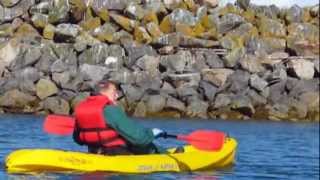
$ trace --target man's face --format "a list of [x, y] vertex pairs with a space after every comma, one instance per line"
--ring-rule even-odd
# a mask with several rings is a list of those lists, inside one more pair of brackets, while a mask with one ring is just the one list
[[115, 85], [112, 84], [106, 89], [107, 90], [102, 93], [107, 96], [108, 96], [108, 97], [112, 102], [113, 100], [113, 102], [115, 105], [118, 97], [117, 89]]

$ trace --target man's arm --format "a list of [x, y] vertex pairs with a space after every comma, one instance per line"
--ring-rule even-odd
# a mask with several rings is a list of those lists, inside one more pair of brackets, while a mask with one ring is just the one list
[[134, 145], [140, 146], [144, 146], [148, 145], [154, 140], [154, 136], [151, 129], [147, 128], [146, 128], [135, 122], [129, 118], [127, 116], [123, 110], [118, 106], [107, 106], [104, 110], [104, 116], [107, 120], [109, 126], [115, 130], [125, 139], [129, 142]]

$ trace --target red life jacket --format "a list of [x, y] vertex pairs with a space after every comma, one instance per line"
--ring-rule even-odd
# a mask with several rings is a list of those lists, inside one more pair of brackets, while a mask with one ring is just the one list
[[76, 125], [79, 131], [79, 139], [83, 144], [90, 145], [97, 145], [107, 147], [114, 147], [123, 145], [127, 144], [125, 142], [119, 135], [116, 131], [108, 127], [103, 114], [103, 110], [105, 106], [113, 104], [106, 96], [99, 95], [97, 96], [90, 96], [83, 101], [79, 103], [75, 109]]

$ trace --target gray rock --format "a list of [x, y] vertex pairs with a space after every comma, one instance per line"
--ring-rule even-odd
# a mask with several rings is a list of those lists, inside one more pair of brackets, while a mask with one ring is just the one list
[[187, 36], [181, 35], [183, 36], [180, 36], [179, 46], [185, 47], [208, 48], [216, 46], [219, 46], [219, 42], [217, 41], [203, 39]]
[[180, 41], [181, 41], [182, 34], [178, 32], [174, 32], [174, 33], [165, 34], [158, 38], [153, 40], [152, 44], [156, 46], [172, 46], [176, 47], [180, 45]]
[[214, 102], [213, 107], [216, 109], [226, 107], [230, 105], [232, 101], [231, 96], [227, 94], [218, 94], [216, 97], [215, 101]]
[[45, 45], [45, 47], [41, 49], [42, 54], [41, 55], [40, 59], [38, 61], [35, 65], [36, 68], [43, 72], [48, 73], [50, 72], [50, 68], [52, 64], [53, 63], [59, 58], [51, 47]]
[[288, 80], [286, 84], [286, 88], [287, 88], [289, 92], [289, 96], [292, 97], [299, 98], [300, 95], [306, 92], [319, 92], [319, 79], [305, 80], [299, 80], [292, 78], [288, 78]]
[[133, 114], [134, 117], [146, 117], [147, 113], [147, 107], [144, 101], [140, 101], [136, 106], [136, 107]]
[[250, 0], [237, 0], [236, 3], [236, 5], [245, 10], [249, 8], [250, 8]]
[[60, 114], [69, 115], [70, 111], [70, 107], [69, 103], [65, 100], [59, 97], [48, 97], [50, 98], [46, 98], [43, 102], [44, 106], [45, 109], [50, 111], [51, 113], [56, 114]]
[[251, 73], [256, 73], [265, 71], [265, 69], [262, 65], [258, 58], [259, 57], [253, 56], [249, 54], [250, 55], [245, 55], [244, 58], [240, 59], [240, 65], [242, 68], [243, 69]]
[[14, 62], [20, 56], [21, 52], [22, 51], [20, 47], [16, 45], [16, 44], [13, 40], [6, 43], [6, 45], [0, 49], [0, 75], [4, 72], [5, 68]]
[[187, 86], [188, 85], [183, 86], [185, 85], [182, 85], [176, 89], [177, 93], [179, 98], [185, 100], [187, 99], [187, 97], [193, 96], [197, 97], [198, 96], [198, 92], [195, 89], [195, 88]]
[[245, 54], [245, 49], [243, 48], [238, 48], [234, 49], [224, 57], [224, 62], [226, 66], [227, 67], [232, 68], [236, 66], [240, 60], [241, 59], [242, 59]]
[[125, 51], [120, 45], [114, 44], [112, 44], [108, 46], [108, 55], [111, 56], [119, 58], [119, 59], [126, 55], [125, 52]]
[[145, 15], [145, 11], [142, 6], [134, 3], [129, 3], [131, 4], [128, 4], [124, 12], [132, 19], [141, 20]]
[[200, 81], [199, 87], [203, 89], [205, 97], [210, 101], [208, 102], [213, 102], [216, 94], [218, 92], [218, 88], [210, 83], [209, 83], [205, 81]]
[[40, 2], [32, 6], [29, 11], [31, 15], [38, 13], [44, 14], [48, 14], [50, 9], [53, 7], [53, 3], [49, 1], [42, 1], [44, 2]]
[[317, 59], [313, 61], [315, 69], [315, 70], [318, 74], [319, 77], [320, 73], [320, 62], [318, 57]]
[[254, 107], [259, 106], [266, 105], [267, 103], [267, 99], [263, 96], [258, 93], [254, 90], [250, 89], [247, 93], [247, 95], [250, 99], [251, 102]]
[[286, 31], [285, 26], [276, 20], [271, 19], [267, 18], [263, 18], [260, 20], [259, 29], [259, 30], [262, 36], [268, 37], [277, 37], [281, 38], [285, 36], [286, 36]]
[[129, 105], [134, 103], [140, 101], [140, 100], [144, 94], [144, 91], [139, 88], [132, 85], [121, 85], [121, 88], [129, 104]]
[[211, 83], [212, 84], [218, 87], [220, 87], [224, 85], [226, 83], [228, 76], [230, 76], [234, 71], [230, 69], [226, 69], [222, 68], [223, 69], [212, 69], [202, 70], [201, 74], [202, 76], [202, 80], [204, 80]]
[[148, 99], [146, 103], [147, 107], [147, 111], [153, 113], [162, 111], [166, 104], [166, 98], [160, 95], [150, 95], [148, 98]]
[[[4, 93], [4, 94], [0, 96], [0, 107], [13, 108], [11, 109], [18, 108], [25, 108], [35, 102], [38, 99], [34, 96], [30, 96], [32, 95], [27, 94], [16, 89], [14, 89]], [[20, 111], [21, 113], [21, 110]]]
[[102, 80], [106, 74], [107, 75], [109, 72], [109, 70], [105, 67], [100, 66], [96, 65], [95, 65], [84, 64], [80, 66], [80, 70], [81, 74], [83, 74], [85, 79], [91, 80], [93, 84], [92, 85]]
[[0, 0], [1, 5], [5, 7], [10, 7], [14, 6], [21, 1], [19, 0]]
[[49, 23], [53, 24], [58, 23], [62, 23], [67, 21], [69, 17], [69, 13], [70, 9], [69, 1], [67, 0], [55, 0], [57, 1], [53, 1], [53, 8], [52, 6], [49, 10]]
[[193, 58], [191, 60], [190, 64], [187, 64], [186, 71], [191, 72], [201, 72], [202, 69], [209, 69], [209, 67], [206, 62], [206, 57], [205, 59], [204, 53], [200, 52], [195, 52], [195, 54], [193, 54]]
[[141, 0], [95, 0], [94, 2], [93, 0], [92, 6], [95, 11], [98, 12], [102, 9], [115, 10], [120, 10], [120, 11], [125, 9], [129, 4], [129, 3], [140, 4], [141, 2]]
[[187, 85], [191, 87], [198, 87], [199, 83], [201, 79], [200, 73], [185, 73], [183, 74], [168, 74], [167, 76], [170, 82], [171, 82], [177, 86], [175, 87], [179, 87], [179, 84]]
[[79, 91], [83, 81], [84, 81], [84, 79], [82, 75], [80, 73], [76, 74], [72, 74], [68, 71], [64, 71], [66, 72], [57, 73], [53, 73], [52, 76], [53, 81], [58, 85], [64, 89], [69, 90], [76, 92]]
[[320, 14], [319, 8], [319, 4], [312, 6], [310, 10], [310, 14], [314, 17], [319, 16]]
[[120, 70], [110, 72], [109, 77], [109, 79], [117, 82], [123, 84], [131, 84], [135, 82], [135, 77], [133, 73], [129, 70], [125, 68], [123, 68], [119, 69]]
[[280, 81], [274, 84], [270, 85], [269, 84], [270, 91], [269, 91], [270, 93], [268, 97], [268, 100], [272, 102], [272, 103], [276, 103], [281, 102], [281, 100], [286, 98], [286, 94], [285, 89], [286, 81]]
[[176, 95], [176, 91], [174, 87], [170, 84], [168, 82], [164, 81], [162, 86], [161, 88], [161, 92], [167, 94], [174, 96]]
[[31, 81], [33, 83], [39, 80], [40, 78], [40, 72], [35, 68], [31, 67], [27, 67], [23, 69], [16, 72], [15, 73], [15, 78], [21, 82], [26, 81]]
[[255, 110], [249, 98], [245, 96], [234, 96], [232, 99], [231, 105], [231, 109], [238, 111], [247, 116], [251, 117], [255, 112]]
[[56, 41], [67, 42], [75, 42], [75, 40], [78, 35], [80, 31], [80, 26], [75, 24], [59, 24], [55, 29], [55, 35], [54, 37]]
[[160, 59], [160, 64], [166, 68], [168, 72], [183, 72], [185, 69], [187, 64], [191, 64], [192, 58], [191, 52], [187, 51], [178, 51], [176, 54], [170, 55], [161, 56]]
[[[31, 6], [35, 4], [35, 1], [33, 0], [22, 0], [18, 2], [12, 1], [5, 1], [7, 6], [7, 7], [4, 7], [0, 5], [0, 23], [6, 22], [7, 21], [11, 21], [15, 18], [20, 16], [28, 12], [28, 10]], [[9, 8], [8, 9], [8, 5], [9, 6], [14, 6]]]
[[230, 84], [230, 88], [229, 86], [228, 90], [235, 93], [236, 95], [239, 92], [244, 92], [247, 88], [248, 90], [250, 75], [248, 72], [240, 70], [237, 70], [227, 78], [227, 83]]
[[55, 61], [50, 67], [50, 71], [53, 73], [60, 73], [65, 71], [69, 68], [68, 67], [62, 60], [59, 59]]
[[196, 98], [193, 98], [195, 99], [190, 102], [192, 103], [189, 103], [185, 111], [185, 114], [189, 117], [195, 117], [202, 118], [206, 119], [207, 117], [207, 111], [209, 106], [207, 102], [202, 101]]
[[250, 86], [254, 88], [255, 89], [260, 92], [264, 90], [268, 85], [268, 82], [267, 82], [263, 79], [258, 76], [259, 75], [253, 74], [250, 77]]
[[136, 61], [135, 65], [139, 67], [142, 71], [147, 71], [151, 74], [155, 75], [159, 73], [159, 68], [160, 58], [158, 57], [146, 55], [144, 55]]
[[291, 23], [298, 22], [302, 22], [303, 14], [303, 9], [297, 5], [295, 5], [293, 6], [287, 10], [285, 17], [286, 21], [290, 24]]
[[108, 47], [109, 48], [107, 44], [100, 43], [93, 46], [91, 48], [84, 51], [79, 55], [78, 60], [80, 64], [85, 64], [83, 63], [94, 65], [100, 64], [104, 64], [107, 57], [108, 57], [109, 51]]
[[268, 114], [269, 112], [269, 119], [274, 120], [278, 120], [276, 121], [283, 120], [287, 120], [288, 118], [289, 109], [287, 105], [282, 104], [278, 104], [278, 103], [274, 105], [270, 108]]
[[174, 11], [169, 15], [169, 19], [171, 23], [171, 24], [175, 24], [179, 23], [188, 25], [189, 26], [195, 26], [197, 22], [197, 18], [189, 11], [182, 9], [179, 8], [179, 9], [172, 10]]
[[124, 46], [124, 48], [126, 52], [128, 57], [129, 57], [127, 62], [124, 63], [130, 68], [134, 63], [135, 65], [136, 60], [141, 57], [145, 55], [153, 56], [157, 56], [157, 53], [151, 46], [147, 45], [143, 45], [135, 43], [125, 43]]
[[162, 81], [159, 73], [157, 74], [151, 74], [150, 72], [142, 71], [138, 71], [134, 73], [135, 77], [135, 84], [144, 90], [149, 90], [153, 92], [159, 92], [160, 89], [162, 84]]
[[211, 68], [224, 68], [223, 60], [216, 54], [211, 52], [205, 52], [204, 54], [206, 61], [206, 62], [210, 67]]
[[39, 98], [43, 100], [44, 99], [50, 96], [58, 93], [58, 89], [54, 82], [53, 82], [50, 80], [45, 79], [41, 79], [37, 82], [36, 87], [36, 93]]
[[180, 112], [184, 112], [186, 108], [184, 103], [177, 99], [173, 97], [169, 96], [168, 96], [165, 107], [167, 109], [171, 109], [176, 110]]
[[309, 79], [313, 79], [315, 71], [314, 64], [314, 63], [307, 60], [301, 59], [293, 59], [288, 62], [288, 68], [293, 70], [295, 75], [299, 78], [308, 80]]
[[218, 32], [222, 34], [227, 32], [237, 27], [241, 24], [245, 22], [245, 19], [242, 17], [236, 14], [230, 13], [227, 14], [221, 17], [217, 26]]

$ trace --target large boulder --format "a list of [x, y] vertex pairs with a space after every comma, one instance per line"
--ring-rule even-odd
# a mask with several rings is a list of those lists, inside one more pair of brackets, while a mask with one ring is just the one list
[[35, 1], [33, 0], [29, 0], [11, 1], [5, 1], [5, 0], [1, 3], [0, 8], [0, 23], [6, 22], [7, 21], [11, 21], [15, 18], [27, 13], [30, 7], [35, 4]]
[[0, 75], [2, 74], [5, 68], [6, 67], [13, 61], [17, 58], [20, 53], [21, 49], [20, 51], [19, 43], [18, 45], [14, 40], [10, 41], [5, 45], [5, 46], [0, 49]]
[[234, 71], [230, 69], [226, 69], [222, 68], [220, 69], [210, 69], [204, 70], [201, 72], [202, 78], [202, 80], [209, 82], [217, 87], [221, 87], [222, 86], [226, 83], [227, 79]]
[[187, 64], [191, 64], [189, 62], [191, 61], [192, 57], [192, 56], [191, 52], [187, 51], [178, 51], [176, 54], [170, 55], [161, 56], [160, 61], [160, 63], [167, 71], [172, 72], [183, 72], [185, 69]]
[[146, 104], [147, 108], [147, 111], [150, 113], [154, 113], [162, 111], [166, 104], [166, 98], [164, 96], [160, 95], [150, 95], [147, 100]]
[[14, 89], [9, 91], [8, 91], [1, 95], [0, 98], [0, 107], [4, 107], [10, 109], [16, 109], [16, 108], [20, 109], [20, 112], [22, 112], [22, 109], [32, 106], [32, 105], [37, 99], [36, 97], [20, 91], [16, 89]]
[[65, 100], [59, 97], [47, 97], [43, 102], [43, 106], [45, 110], [49, 110], [51, 112], [49, 113], [60, 114], [69, 115], [70, 113], [70, 107], [69, 103]]
[[36, 93], [37, 95], [40, 99], [44, 99], [50, 96], [58, 93], [58, 89], [55, 83], [50, 80], [46, 79], [41, 79], [37, 82], [36, 87]]
[[299, 78], [308, 80], [309, 79], [313, 79], [315, 71], [314, 67], [314, 63], [310, 61], [302, 59], [291, 59], [288, 64], [288, 68], [293, 70], [294, 74]]

